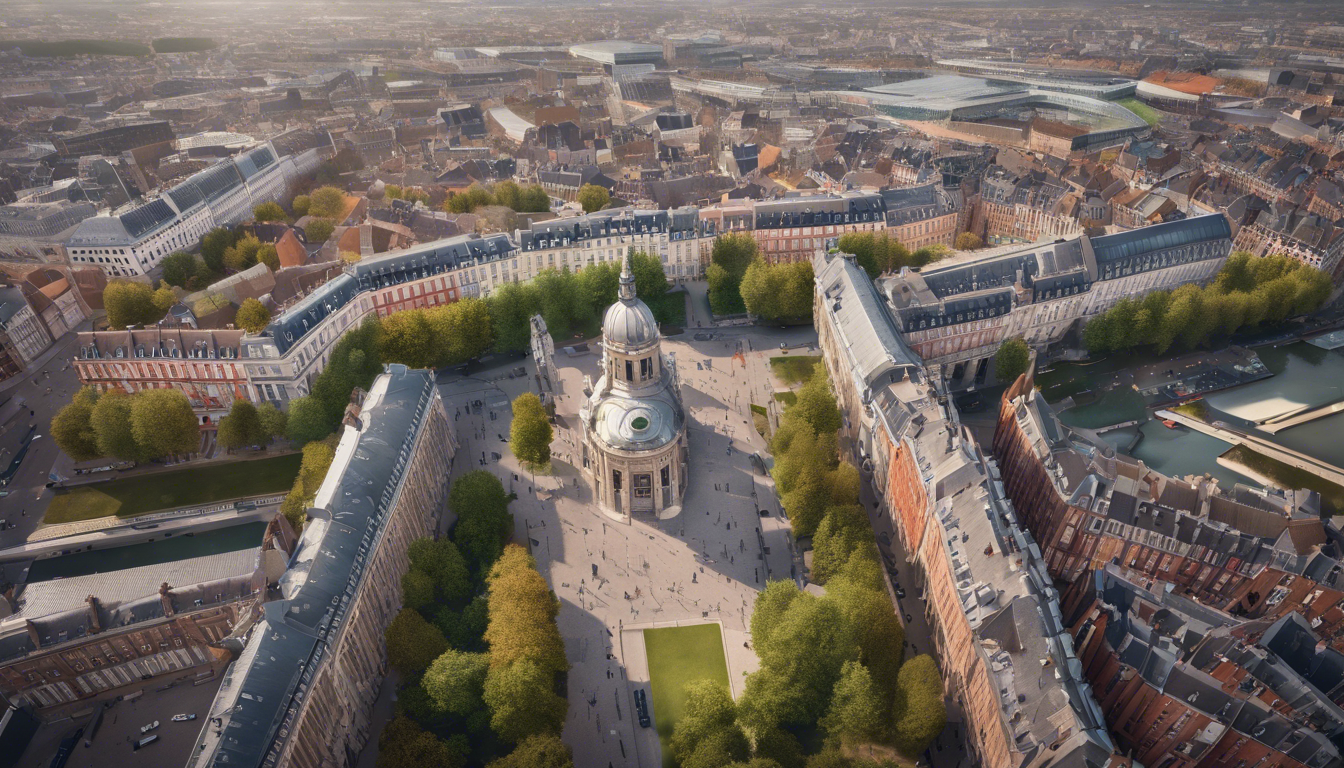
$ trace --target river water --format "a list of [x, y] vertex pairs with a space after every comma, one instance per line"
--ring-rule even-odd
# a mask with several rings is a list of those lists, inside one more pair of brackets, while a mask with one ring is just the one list
[[[1061, 370], [1057, 364], [1052, 381], [1068, 378], [1067, 384], [1054, 384], [1055, 392], [1045, 389], [1046, 397], [1090, 389], [1101, 394], [1095, 402], [1059, 412], [1062, 422], [1087, 429], [1138, 419], [1148, 419], [1141, 425], [1105, 433], [1107, 441], [1162, 473], [1175, 476], [1209, 473], [1225, 487], [1233, 483], [1254, 484], [1251, 480], [1218, 465], [1214, 459], [1228, 449], [1229, 444], [1185, 428], [1169, 429], [1149, 417], [1138, 394], [1130, 387], [1111, 384], [1116, 365], [1098, 364], [1092, 367]], [[1281, 346], [1256, 348], [1257, 354], [1275, 376], [1205, 397], [1210, 420], [1222, 420], [1245, 430], [1253, 429], [1253, 422], [1303, 407], [1314, 408], [1344, 399], [1344, 350], [1327, 351], [1303, 342], [1294, 342]], [[1276, 435], [1258, 432], [1263, 438], [1344, 468], [1344, 412], [1284, 430]], [[1144, 436], [1135, 446], [1132, 441], [1139, 431]]]

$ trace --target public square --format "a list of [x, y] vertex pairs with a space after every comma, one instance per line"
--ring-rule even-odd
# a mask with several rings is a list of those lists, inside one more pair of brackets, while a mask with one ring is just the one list
[[527, 391], [537, 392], [534, 363], [527, 361], [528, 377], [508, 378], [505, 368], [444, 383], [441, 388], [460, 443], [453, 474], [485, 468], [497, 474], [519, 498], [511, 505], [518, 542], [527, 542], [561, 603], [559, 624], [571, 665], [568, 678], [570, 709], [564, 740], [573, 747], [577, 766], [663, 765], [655, 730], [640, 728], [633, 714], [633, 688], [648, 682], [641, 632], [643, 628], [714, 622], [721, 627], [733, 695], [741, 695], [743, 677], [758, 667], [749, 636], [750, 613], [756, 593], [768, 579], [797, 579], [802, 569], [769, 478], [753, 468], [752, 452], [766, 452], [766, 442], [752, 426], [750, 404], [766, 405], [780, 386], [769, 371], [769, 357], [781, 354], [780, 344], [801, 345], [793, 354], [817, 354], [806, 346], [816, 338], [809, 327], [784, 330], [748, 328], [685, 333], [663, 342], [663, 351], [676, 357], [688, 422], [689, 481], [681, 514], [665, 521], [638, 512], [629, 524], [616, 522], [597, 509], [581, 471], [581, 426], [578, 419], [585, 373], [596, 379], [601, 359], [600, 346], [590, 342], [588, 352], [571, 357], [557, 343], [556, 422], [551, 475], [535, 477], [523, 471], [507, 449], [511, 399]]

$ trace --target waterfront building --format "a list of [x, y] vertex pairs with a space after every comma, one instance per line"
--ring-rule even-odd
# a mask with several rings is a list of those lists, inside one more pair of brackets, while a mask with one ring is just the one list
[[586, 397], [580, 415], [584, 431], [582, 464], [603, 513], [627, 523], [635, 512], [653, 513], [664, 519], [678, 515], [688, 479], [688, 452], [687, 427], [675, 359], [661, 352], [661, 339], [656, 320], [647, 305], [637, 298], [633, 273], [627, 257], [620, 277], [619, 300], [607, 309], [602, 324], [603, 368], [596, 384], [585, 378]]
[[297, 179], [314, 171], [331, 150], [330, 137], [322, 134], [326, 142], [290, 143], [281, 145], [298, 151], [286, 155], [272, 141], [207, 168], [152, 199], [130, 205], [114, 213], [83, 219], [66, 241], [66, 250], [74, 265], [93, 265], [105, 271], [109, 276], [148, 280], [147, 275], [170, 253], [195, 247], [201, 237], [214, 227], [235, 225], [249, 218], [256, 204], [283, 199]]
[[[282, 516], [271, 520], [258, 544], [244, 549], [10, 586], [0, 599], [0, 697], [17, 706], [41, 710], [82, 700], [105, 699], [161, 683], [165, 677], [189, 674], [194, 670], [206, 677], [223, 666], [228, 657], [224, 640], [251, 622], [269, 584], [274, 584], [294, 547], [293, 534]], [[64, 554], [53, 548], [48, 557], [95, 557], [102, 553]], [[39, 559], [29, 573], [35, 573], [45, 560]]]
[[925, 376], [916, 358], [904, 347], [881, 296], [850, 256], [825, 253], [813, 263], [818, 276], [814, 307], [823, 358], [846, 419], [846, 451], [873, 484], [881, 514], [890, 516], [927, 596], [925, 604], [948, 698], [954, 699], [964, 716], [962, 731], [971, 762], [989, 768], [1043, 768], [1048, 765], [1130, 766], [1130, 761], [1116, 750], [1060, 615], [1058, 596], [1030, 533], [1020, 526], [1011, 501], [1005, 497], [994, 460], [982, 452], [948, 400]]
[[941, 375], [952, 380], [984, 379], [991, 359], [1004, 339], [1019, 337], [1038, 349], [1061, 339], [1078, 320], [1097, 315], [1125, 297], [1211, 280], [1231, 252], [1230, 226], [1220, 213], [1099, 237], [1079, 237], [944, 260], [917, 272], [906, 269], [878, 280], [904, 342], [927, 364], [941, 367]]
[[347, 414], [333, 461], [317, 493], [287, 572], [279, 580], [280, 598], [264, 604], [264, 614], [250, 632], [209, 710], [216, 726], [203, 728], [188, 765], [197, 768], [260, 768], [265, 765], [304, 768], [348, 764], [372, 736], [372, 709], [387, 670], [384, 631], [400, 608], [400, 580], [409, 569], [408, 544], [439, 530], [456, 440], [431, 372], [390, 364], [359, 403], [357, 396]]

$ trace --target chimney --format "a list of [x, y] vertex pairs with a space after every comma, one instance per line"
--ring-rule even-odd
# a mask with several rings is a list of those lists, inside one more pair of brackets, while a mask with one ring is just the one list
[[163, 582], [159, 589], [159, 594], [165, 617], [171, 617], [176, 613], [172, 603], [171, 594], [171, 588], [168, 582]]
[[101, 619], [99, 614], [100, 602], [97, 597], [91, 594], [86, 599], [88, 610], [90, 630], [90, 634], [95, 634], [102, 631]]

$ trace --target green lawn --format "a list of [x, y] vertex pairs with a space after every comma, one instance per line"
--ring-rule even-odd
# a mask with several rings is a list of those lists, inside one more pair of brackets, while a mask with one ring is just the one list
[[647, 629], [643, 632], [651, 683], [651, 699], [652, 715], [662, 746], [664, 767], [670, 768], [674, 765], [671, 759], [669, 741], [676, 723], [685, 709], [685, 686], [691, 682], [707, 678], [716, 681], [731, 691], [719, 624], [711, 623], [691, 626]]
[[280, 493], [289, 490], [297, 476], [302, 457], [298, 452], [270, 458], [228, 463], [132, 477], [59, 491], [53, 499], [43, 519], [44, 523], [55, 524], [108, 516], [129, 517], [159, 510], [205, 504], [214, 501], [270, 493]]
[[791, 385], [800, 384], [811, 378], [816, 364], [822, 361], [821, 356], [791, 356], [770, 357], [770, 365], [773, 373], [786, 384]]
[[1161, 121], [1161, 117], [1159, 113], [1141, 102], [1137, 98], [1131, 97], [1116, 102], [1145, 120], [1151, 126], [1157, 126]]

